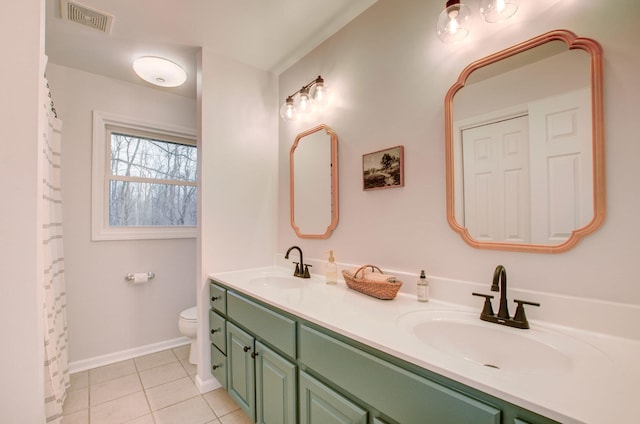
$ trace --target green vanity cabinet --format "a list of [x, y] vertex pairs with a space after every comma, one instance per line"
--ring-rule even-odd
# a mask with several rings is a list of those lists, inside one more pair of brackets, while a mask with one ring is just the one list
[[300, 383], [300, 424], [367, 424], [368, 415], [367, 411], [322, 383], [302, 370], [299, 377]]
[[395, 357], [231, 289], [220, 283], [212, 283], [212, 292], [223, 293], [210, 312], [210, 329], [225, 328], [225, 344], [221, 343], [217, 331], [210, 335], [212, 342], [212, 373], [252, 420], [257, 423], [306, 424], [336, 424], [347, 423], [370, 424], [421, 424], [425, 423], [472, 424], [558, 424], [555, 421]]
[[[210, 284], [212, 298], [216, 297], [216, 310], [209, 310], [212, 373], [246, 414], [256, 423], [297, 424], [297, 367], [295, 363], [296, 341], [296, 322], [247, 298], [216, 284]], [[221, 315], [221, 309], [223, 304], [225, 312]], [[222, 295], [214, 296], [214, 290]]]
[[466, 395], [412, 373], [303, 324], [300, 331], [300, 362], [322, 377], [371, 405], [387, 416], [400, 423], [445, 423], [501, 424], [501, 411], [492, 405], [486, 404]]

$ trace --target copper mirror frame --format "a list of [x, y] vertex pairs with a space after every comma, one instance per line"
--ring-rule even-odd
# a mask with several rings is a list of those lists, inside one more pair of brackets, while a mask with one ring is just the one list
[[[339, 214], [338, 203], [338, 138], [336, 133], [329, 127], [321, 123], [320, 125], [298, 134], [290, 150], [290, 223], [296, 234], [299, 238], [324, 239], [329, 238], [333, 231], [337, 227]], [[331, 220], [328, 224], [324, 233], [320, 234], [314, 234], [306, 233], [296, 224], [295, 215], [295, 152], [298, 147], [300, 142], [306, 137], [322, 131], [329, 136], [330, 148], [330, 178], [331, 192], [330, 196], [331, 202], [331, 209], [330, 214]]]
[[[602, 49], [599, 43], [593, 39], [577, 37], [573, 32], [566, 30], [554, 30], [503, 50], [472, 63], [465, 68], [445, 96], [445, 140], [447, 221], [454, 231], [460, 234], [464, 241], [475, 248], [538, 253], [560, 253], [571, 249], [584, 237], [592, 233], [601, 226], [605, 218], [605, 136], [603, 90], [603, 66]], [[467, 229], [458, 223], [455, 216], [454, 167], [454, 142], [453, 99], [455, 94], [464, 87], [471, 73], [481, 68], [552, 41], [563, 41], [569, 49], [582, 49], [590, 55], [590, 80], [592, 116], [593, 188], [593, 218], [588, 224], [573, 231], [570, 237], [561, 244], [552, 245], [478, 241], [472, 237]]]

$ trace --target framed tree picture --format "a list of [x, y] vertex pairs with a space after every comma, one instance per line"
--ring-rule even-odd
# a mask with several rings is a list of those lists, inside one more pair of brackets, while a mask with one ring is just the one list
[[401, 145], [370, 153], [363, 154], [363, 190], [367, 191], [387, 188], [400, 187], [404, 186], [404, 147]]

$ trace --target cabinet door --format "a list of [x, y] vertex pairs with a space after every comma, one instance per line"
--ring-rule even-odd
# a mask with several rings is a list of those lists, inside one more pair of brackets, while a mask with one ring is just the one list
[[363, 409], [301, 370], [300, 375], [300, 424], [367, 424], [367, 411]]
[[227, 328], [227, 367], [228, 373], [227, 377], [228, 393], [255, 423], [255, 386], [254, 361], [251, 355], [253, 351], [254, 341], [253, 337], [229, 322]]
[[296, 424], [296, 403], [297, 399], [296, 380], [296, 366], [261, 343], [256, 341], [255, 351], [256, 383], [256, 411], [258, 424]]

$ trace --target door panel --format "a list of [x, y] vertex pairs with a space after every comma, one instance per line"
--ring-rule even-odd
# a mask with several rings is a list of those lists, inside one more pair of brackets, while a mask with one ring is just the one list
[[300, 372], [300, 420], [301, 424], [367, 424], [367, 411], [358, 406], [304, 372]]
[[227, 381], [229, 394], [255, 423], [255, 373], [254, 371], [255, 363], [251, 355], [254, 345], [254, 339], [248, 334], [231, 323], [228, 323], [227, 328], [228, 376]]
[[256, 398], [257, 424], [296, 424], [297, 389], [296, 380], [296, 366], [261, 343], [256, 342]]

